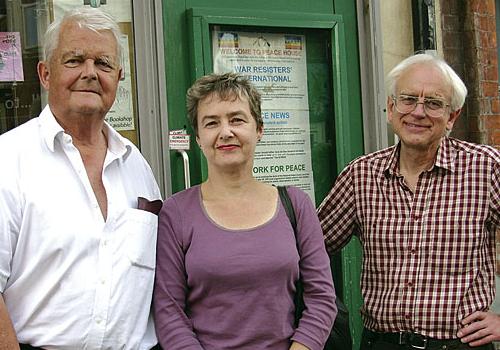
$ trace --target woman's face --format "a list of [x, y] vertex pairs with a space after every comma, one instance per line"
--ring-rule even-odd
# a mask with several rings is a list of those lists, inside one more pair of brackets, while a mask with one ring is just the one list
[[201, 148], [207, 160], [209, 168], [214, 168], [223, 169], [231, 171], [241, 168], [247, 167], [251, 171], [253, 165], [253, 161], [256, 144], [262, 136], [262, 128], [258, 128], [255, 119], [251, 114], [249, 104], [246, 97], [240, 96], [226, 100], [221, 100], [219, 96], [212, 94], [199, 102], [197, 119], [198, 129], [197, 141]]

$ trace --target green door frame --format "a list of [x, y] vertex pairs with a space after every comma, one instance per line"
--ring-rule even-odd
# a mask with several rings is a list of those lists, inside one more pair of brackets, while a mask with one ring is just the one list
[[[319, 29], [326, 29], [331, 31], [332, 80], [336, 137], [335, 141], [337, 168], [338, 172], [351, 160], [359, 155], [359, 145], [363, 143], [359, 119], [351, 118], [349, 107], [347, 63], [345, 33], [343, 20], [341, 15], [310, 13], [278, 12], [270, 11], [227, 9], [195, 7], [188, 9], [187, 16], [190, 41], [191, 67], [191, 77], [192, 81], [206, 74], [211, 73], [213, 68], [210, 29], [210, 25], [229, 25]], [[354, 341], [353, 348], [358, 349], [362, 328], [362, 323], [359, 311], [362, 304], [361, 293], [359, 285], [361, 253], [358, 241], [353, 241], [341, 251], [343, 291], [343, 298], [350, 311], [350, 323]], [[202, 178], [206, 178], [206, 166], [201, 165]]]
[[190, 8], [188, 12], [188, 28], [192, 39], [190, 42], [192, 81], [204, 75], [212, 72], [212, 56], [209, 25], [233, 25], [319, 29], [331, 29], [332, 55], [332, 69], [333, 73], [332, 80], [336, 131], [337, 169], [342, 169], [351, 160], [358, 155], [357, 151], [359, 140], [350, 136], [357, 135], [358, 131], [351, 132], [360, 126], [356, 120], [349, 117], [348, 92], [343, 86], [347, 86], [347, 64], [345, 50], [345, 38], [344, 27], [341, 15], [321, 14], [312, 14], [250, 10], [199, 8]]

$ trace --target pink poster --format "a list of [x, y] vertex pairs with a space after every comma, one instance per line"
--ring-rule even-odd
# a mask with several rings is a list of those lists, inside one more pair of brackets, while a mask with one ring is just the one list
[[22, 63], [22, 50], [19, 32], [0, 32], [0, 81], [24, 81], [24, 77]]

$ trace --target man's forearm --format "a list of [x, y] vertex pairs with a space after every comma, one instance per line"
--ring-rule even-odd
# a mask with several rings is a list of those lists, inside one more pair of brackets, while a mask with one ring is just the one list
[[3, 296], [0, 293], [0, 349], [11, 350], [19, 350], [19, 346], [15, 332], [12, 323], [10, 319], [9, 314], [4, 302]]

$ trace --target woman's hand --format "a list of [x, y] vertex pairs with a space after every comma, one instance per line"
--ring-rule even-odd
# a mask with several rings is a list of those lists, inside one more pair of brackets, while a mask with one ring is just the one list
[[309, 348], [305, 346], [300, 343], [294, 341], [291, 345], [289, 349], [290, 350], [310, 350]]

